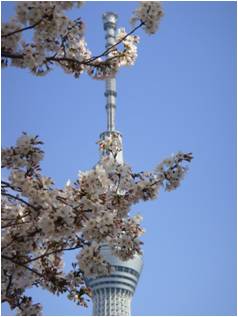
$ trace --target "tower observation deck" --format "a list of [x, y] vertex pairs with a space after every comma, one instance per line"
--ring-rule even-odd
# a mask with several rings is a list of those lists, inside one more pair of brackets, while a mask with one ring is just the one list
[[[112, 271], [110, 275], [100, 276], [93, 278], [87, 278], [86, 283], [92, 290], [93, 295], [92, 299], [93, 303], [93, 315], [98, 316], [131, 316], [131, 303], [139, 278], [143, 266], [142, 255], [136, 255], [131, 259], [127, 261], [123, 261], [112, 254], [110, 247], [106, 243], [101, 245], [100, 251], [106, 261], [110, 263], [112, 267]], [[111, 134], [116, 134], [121, 138], [120, 132], [116, 131], [115, 124], [116, 98], [116, 80], [115, 77], [106, 79], [106, 88], [105, 95], [107, 102], [106, 101], [107, 121], [107, 131], [103, 132], [100, 136], [101, 139]], [[112, 12], [108, 12], [103, 15], [104, 29], [106, 32], [106, 48], [108, 48], [114, 44], [115, 44], [115, 39], [117, 15]], [[117, 161], [121, 164], [123, 164], [123, 154], [121, 150], [117, 157]]]
[[112, 273], [110, 275], [102, 276], [95, 278], [88, 279], [87, 285], [91, 287], [93, 294], [93, 315], [98, 316], [131, 316], [131, 301], [137, 285], [138, 281], [142, 268], [142, 257], [138, 255], [134, 256], [134, 258], [128, 261], [123, 261], [116, 257], [112, 255], [111, 251], [109, 246], [105, 244], [101, 248], [101, 253], [110, 264], [112, 265], [113, 269]]

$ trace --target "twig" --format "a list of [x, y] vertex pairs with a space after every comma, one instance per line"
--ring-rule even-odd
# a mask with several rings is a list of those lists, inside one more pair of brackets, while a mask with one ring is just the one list
[[118, 191], [120, 184], [121, 178], [121, 174], [119, 174], [118, 177], [118, 182], [116, 190], [116, 193], [117, 195]]
[[[57, 55], [46, 57], [46, 61], [49, 62], [57, 62], [59, 63], [63, 61], [75, 63], [79, 65], [87, 65], [95, 67], [100, 67], [100, 65], [106, 62], [99, 63], [101, 64], [94, 64], [93, 62], [99, 58], [103, 56], [109, 55], [107, 54], [112, 51], [112, 49], [118, 45], [123, 41], [130, 35], [136, 31], [138, 29], [145, 23], [141, 21], [141, 23], [124, 36], [124, 37], [100, 54], [89, 59], [87, 59], [83, 61], [79, 61], [73, 58], [65, 57], [56, 57]], [[6, 58], [19, 59], [23, 59], [25, 55], [21, 54], [14, 53], [3, 51], [2, 50], [1, 56]], [[121, 54], [118, 55], [111, 58], [112, 59], [122, 56], [121, 55]]]
[[39, 211], [39, 208], [37, 208], [27, 202], [23, 199], [21, 198], [8, 193], [2, 192], [2, 195], [5, 196], [12, 198], [19, 201], [23, 203], [29, 207], [37, 211]]
[[17, 33], [23, 32], [24, 31], [35, 28], [35, 27], [41, 23], [47, 16], [43, 16], [40, 20], [35, 23], [34, 24], [24, 28], [13, 31], [7, 34], [4, 34], [0, 36], [3, 38], [7, 38], [5, 37], [11, 36]]
[[8, 276], [7, 274], [8, 280], [8, 284], [6, 290], [6, 295], [7, 297], [12, 283], [12, 275], [10, 275]]
[[1, 228], [3, 229], [11, 227], [21, 225], [28, 224], [31, 222], [25, 222], [19, 223], [15, 222], [15, 223], [8, 224], [6, 225], [2, 225]]
[[120, 40], [111, 46], [102, 53], [101, 54], [94, 57], [93, 57], [87, 61], [85, 62], [87, 63], [91, 62], [99, 58], [108, 54], [111, 50], [122, 42], [130, 35], [133, 33], [143, 25], [144, 25], [144, 22], [141, 22], [140, 24], [133, 29], [128, 33]]
[[35, 274], [42, 278], [44, 276], [41, 274], [37, 271], [31, 268], [30, 268], [23, 263], [17, 261], [12, 258], [5, 255], [2, 255], [2, 259], [3, 258], [7, 260], [10, 261], [15, 264], [21, 266]]
[[21, 192], [19, 191], [21, 191], [20, 188], [13, 186], [8, 182], [4, 181], [1, 181], [1, 185], [2, 185], [5, 187], [3, 188], [8, 187], [14, 190], [15, 191]]
[[31, 259], [27, 261], [23, 262], [23, 264], [25, 264], [35, 261], [39, 259], [50, 255], [55, 253], [59, 253], [65, 251], [69, 251], [81, 248], [83, 246], [78, 246], [70, 248], [56, 250], [46, 253], [43, 254], [37, 257]]

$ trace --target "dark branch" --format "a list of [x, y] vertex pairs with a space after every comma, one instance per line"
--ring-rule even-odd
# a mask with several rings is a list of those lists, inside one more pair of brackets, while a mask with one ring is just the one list
[[31, 222], [23, 222], [19, 223], [15, 222], [16, 223], [11, 223], [6, 225], [2, 225], [1, 228], [3, 229], [11, 227], [16, 226], [28, 224]]
[[42, 22], [47, 16], [43, 16], [40, 20], [35, 23], [34, 24], [24, 28], [13, 31], [7, 34], [4, 34], [0, 36], [3, 38], [4, 38], [14, 35], [14, 34], [22, 32], [27, 30], [32, 29], [34, 28]]
[[12, 282], [12, 275], [9, 275], [8, 278], [8, 284], [6, 290], [6, 296], [8, 296], [9, 292]]
[[8, 182], [4, 181], [1, 181], [1, 186], [2, 184], [4, 188], [7, 188], [8, 187], [14, 190], [15, 191], [21, 192], [20, 191], [22, 190], [20, 188], [13, 186]]
[[31, 259], [27, 261], [23, 262], [23, 264], [26, 264], [37, 260], [44, 257], [48, 256], [52, 254], [60, 253], [61, 252], [74, 250], [78, 249], [82, 247], [82, 245], [80, 245], [78, 246], [73, 247], [69, 248], [65, 248], [64, 250], [64, 248], [56, 250], [46, 253], [43, 254], [37, 257]]
[[8, 193], [2, 192], [2, 195], [5, 196], [6, 196], [19, 201], [23, 203], [29, 207], [37, 211], [40, 209], [38, 208], [37, 208], [27, 202], [23, 199], [21, 198]]
[[9, 261], [10, 261], [15, 264], [21, 266], [35, 274], [42, 278], [44, 276], [41, 274], [37, 271], [29, 267], [23, 263], [17, 261], [12, 258], [5, 255], [2, 255], [2, 259], [3, 258]]
[[101, 57], [108, 55], [108, 53], [110, 53], [113, 49], [115, 47], [125, 40], [128, 36], [132, 34], [144, 24], [144, 22], [141, 22], [140, 24], [133, 29], [122, 38], [122, 39], [111, 46], [102, 53], [101, 54], [94, 57], [93, 57], [87, 61], [86, 62], [86, 63], [90, 63]]
[[[120, 40], [116, 43], [111, 46], [110, 47], [100, 54], [89, 59], [83, 61], [79, 61], [73, 58], [65, 57], [57, 57], [57, 55], [46, 57], [46, 62], [56, 62], [60, 63], [65, 61], [66, 62], [74, 63], [80, 65], [86, 65], [95, 67], [99, 67], [104, 64], [108, 62], [106, 61], [98, 64], [92, 63], [101, 57], [108, 55], [114, 48], [122, 42], [130, 35], [136, 31], [138, 29], [145, 23], [143, 22], [142, 21], [139, 25], [134, 28], [128, 33]], [[15, 53], [10, 52], [2, 51], [1, 56], [6, 58], [19, 59], [23, 59], [25, 55], [21, 54]], [[121, 56], [121, 54], [117, 54], [119, 55], [115, 56], [108, 60], [114, 59]]]

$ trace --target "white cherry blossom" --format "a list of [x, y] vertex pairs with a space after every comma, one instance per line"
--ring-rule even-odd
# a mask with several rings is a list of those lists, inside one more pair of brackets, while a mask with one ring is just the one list
[[[138, 215], [132, 217], [128, 214], [133, 205], [139, 202], [157, 198], [160, 191], [163, 187], [168, 191], [176, 189], [187, 171], [187, 166], [183, 163], [192, 161], [192, 154], [180, 152], [162, 161], [154, 171], [135, 173], [129, 165], [118, 160], [119, 155], [122, 151], [121, 137], [117, 131], [103, 136], [98, 142], [101, 153], [100, 161], [90, 170], [81, 172], [75, 182], [67, 182], [64, 188], [55, 188], [53, 179], [41, 174], [40, 163], [44, 156], [42, 148], [43, 143], [38, 137], [23, 133], [18, 139], [15, 146], [2, 149], [2, 167], [9, 170], [8, 177], [2, 183], [2, 300], [10, 305], [11, 309], [17, 309], [17, 315], [42, 315], [41, 303], [33, 303], [32, 298], [26, 296], [24, 291], [36, 284], [54, 294], [66, 293], [69, 299], [85, 307], [87, 299], [91, 293], [85, 284], [85, 276], [105, 275], [111, 272], [111, 266], [105, 260], [100, 252], [101, 245], [107, 243], [112, 249], [113, 254], [124, 260], [130, 259], [137, 253], [142, 253], [140, 237], [145, 231], [140, 224], [142, 217]], [[72, 20], [66, 15], [65, 11], [74, 7], [80, 7], [82, 2], [27, 1], [17, 3], [15, 18], [2, 25], [2, 61], [5, 66], [9, 64], [22, 68], [27, 68], [36, 76], [46, 75], [56, 65], [60, 66], [66, 73], [73, 74], [76, 78], [85, 72], [94, 79], [104, 79], [115, 75], [120, 67], [133, 65], [137, 57], [137, 46], [139, 38], [132, 33], [141, 26], [150, 35], [157, 30], [162, 13], [160, 2], [142, 2], [134, 14], [133, 22], [139, 21], [139, 25], [127, 34], [124, 28], [119, 29], [116, 38], [116, 43], [98, 56], [94, 56], [87, 46], [84, 31], [84, 22], [80, 19]], [[64, 251], [79, 250], [71, 269], [64, 273]], [[32, 42], [27, 42], [23, 35], [26, 29], [32, 30]]]
[[[119, 29], [115, 39], [116, 44], [95, 57], [88, 47], [84, 32], [85, 26], [83, 20], [79, 18], [72, 20], [66, 15], [66, 11], [74, 7], [80, 8], [82, 2], [67, 1], [63, 2], [47, 1], [23, 1], [16, 4], [16, 16], [6, 23], [2, 23], [2, 66], [10, 65], [22, 68], [28, 68], [35, 76], [43, 76], [49, 73], [53, 69], [54, 65], [60, 66], [66, 73], [72, 74], [77, 78], [85, 72], [94, 79], [101, 80], [114, 76], [120, 67], [134, 65], [137, 58], [137, 45], [139, 41], [139, 37], [133, 34], [138, 28], [143, 27], [148, 34], [155, 33], [160, 19], [162, 15], [161, 7], [159, 2], [142, 2], [135, 11], [132, 20], [141, 22], [127, 34], [124, 28]], [[25, 30], [31, 30], [32, 34], [32, 41], [27, 40], [24, 35]], [[122, 44], [122, 49], [120, 49], [118, 44]]]
[[159, 1], [141, 1], [139, 7], [134, 11], [134, 15], [131, 19], [131, 23], [134, 24], [139, 20], [144, 25], [142, 26], [146, 33], [150, 34], [154, 34], [157, 30], [159, 26], [160, 20], [163, 15], [163, 11], [161, 5]]
[[80, 253], [77, 257], [79, 264], [80, 267], [84, 272], [86, 276], [95, 276], [108, 274], [110, 271], [110, 265], [108, 264], [100, 253], [100, 245], [96, 244], [97, 243], [93, 243], [89, 246], [86, 246]]
[[[112, 248], [112, 252], [123, 260], [127, 260], [133, 257], [135, 253], [141, 253], [141, 242], [139, 238], [145, 230], [140, 226], [141, 216], [130, 217], [128, 213], [133, 205], [141, 200], [155, 199], [163, 185], [167, 191], [172, 190], [179, 186], [187, 168], [183, 163], [192, 161], [192, 154], [180, 152], [163, 161], [156, 167], [154, 172], [146, 172], [134, 173], [128, 164], [118, 162], [117, 155], [122, 149], [121, 142], [116, 133], [104, 138], [98, 142], [103, 155], [98, 163], [91, 170], [80, 173], [76, 182], [72, 184], [68, 182], [63, 189], [55, 189], [53, 181], [50, 177], [41, 175], [40, 162], [44, 154], [40, 147], [42, 143], [37, 136], [30, 136], [24, 133], [17, 141], [15, 146], [2, 150], [2, 166], [10, 170], [8, 180], [2, 182], [2, 282], [3, 300], [9, 303], [12, 309], [18, 308], [18, 314], [41, 314], [40, 306], [24, 295], [25, 290], [36, 284], [55, 294], [67, 292], [68, 298], [84, 306], [86, 305], [85, 296], [90, 296], [90, 292], [84, 284], [84, 276], [104, 275], [110, 272], [111, 268], [100, 253], [100, 245], [106, 242]], [[73, 271], [63, 273], [63, 256], [64, 250], [81, 249], [73, 266]], [[78, 278], [72, 283], [72, 276]]]

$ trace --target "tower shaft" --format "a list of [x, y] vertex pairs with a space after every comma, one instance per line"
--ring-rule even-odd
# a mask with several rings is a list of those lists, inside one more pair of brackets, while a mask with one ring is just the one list
[[[106, 88], [105, 95], [107, 103], [106, 102], [107, 120], [107, 130], [110, 131], [115, 131], [116, 127], [115, 128], [115, 123], [116, 101], [116, 95], [117, 97], [116, 89], [116, 81], [115, 77], [110, 78], [106, 79]], [[104, 29], [106, 33], [105, 37], [106, 41], [106, 50], [110, 47], [115, 44], [116, 29], [117, 15], [112, 12], [108, 12], [103, 15]]]
[[108, 275], [102, 276], [98, 276], [94, 278], [87, 278], [86, 283], [92, 290], [93, 295], [92, 299], [93, 303], [93, 316], [131, 316], [131, 302], [138, 282], [143, 265], [142, 256], [140, 255], [135, 255], [131, 260], [124, 261], [113, 255], [110, 246], [105, 244], [101, 246], [101, 254], [112, 267], [112, 272]]
[[131, 314], [131, 308], [130, 310], [132, 294], [129, 291], [118, 288], [103, 288], [95, 291], [94, 295], [93, 308], [93, 315], [96, 316], [130, 316]]
[[[130, 316], [131, 312], [131, 303], [139, 278], [143, 265], [142, 256], [137, 254], [132, 258], [126, 261], [123, 261], [114, 255], [110, 246], [106, 243], [101, 243], [100, 252], [104, 259], [112, 266], [112, 271], [109, 275], [90, 277], [86, 277], [86, 284], [92, 289], [93, 313], [94, 316]], [[124, 164], [123, 158], [122, 139], [120, 132], [116, 131], [115, 124], [116, 96], [116, 78], [108, 78], [106, 81], [106, 89], [105, 94], [107, 102], [106, 106], [107, 116], [107, 131], [101, 133], [100, 138], [101, 140], [112, 139], [117, 140], [121, 146], [118, 147], [119, 151], [115, 157], [105, 149], [101, 153], [102, 157], [110, 155], [120, 164]], [[103, 15], [104, 29], [106, 32], [106, 48], [108, 48], [115, 44], [115, 39], [117, 15], [111, 12], [108, 12]]]
[[[122, 136], [120, 132], [116, 131], [115, 121], [116, 111], [116, 99], [117, 95], [116, 88], [116, 80], [115, 76], [106, 79], [105, 84], [106, 85], [104, 94], [106, 98], [106, 102], [107, 124], [107, 130], [99, 135], [101, 140], [102, 140], [108, 137], [113, 136], [117, 136], [120, 141], [122, 146]], [[116, 41], [115, 36], [116, 38], [116, 24], [118, 16], [112, 12], [106, 12], [103, 16], [103, 22], [105, 33], [106, 44], [105, 46], [107, 50], [113, 45], [114, 45]], [[123, 164], [123, 152], [122, 150], [117, 154], [116, 160], [121, 164]], [[103, 151], [102, 156], [109, 154]]]

